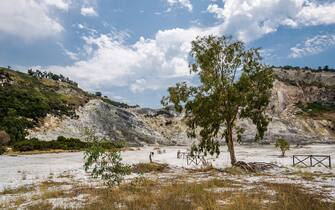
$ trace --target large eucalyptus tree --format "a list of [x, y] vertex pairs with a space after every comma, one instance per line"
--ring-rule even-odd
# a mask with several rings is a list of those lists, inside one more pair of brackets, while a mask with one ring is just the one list
[[192, 147], [192, 151], [201, 152], [205, 154], [219, 154], [219, 146], [218, 139], [224, 138], [227, 144], [230, 156], [232, 166], [237, 162], [234, 149], [234, 136], [236, 136], [236, 140], [240, 141], [244, 129], [236, 124], [238, 119], [249, 118], [256, 126], [257, 130], [255, 140], [259, 140], [263, 138], [270, 120], [265, 112], [269, 102], [274, 77], [271, 69], [261, 63], [261, 57], [258, 49], [246, 49], [244, 43], [239, 41], [234, 41], [230, 38], [224, 37], [207, 36], [205, 37], [198, 37], [192, 42], [190, 72], [199, 76], [199, 86], [188, 86], [186, 82], [178, 83], [173, 87], [168, 88], [169, 96], [163, 98], [161, 103], [165, 106], [172, 103], [177, 111], [185, 111], [185, 117], [188, 128], [188, 136], [200, 140], [198, 144]]

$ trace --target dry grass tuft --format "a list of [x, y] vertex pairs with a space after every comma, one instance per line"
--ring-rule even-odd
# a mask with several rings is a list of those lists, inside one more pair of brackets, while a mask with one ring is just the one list
[[17, 194], [21, 194], [33, 191], [35, 188], [34, 186], [30, 185], [24, 185], [26, 186], [22, 186], [17, 188], [4, 188], [4, 189], [1, 193], [0, 191], [0, 195], [6, 195]]
[[49, 202], [43, 201], [45, 202], [42, 202], [35, 204], [32, 205], [27, 207], [28, 210], [40, 210], [55, 209], [60, 209], [58, 208], [53, 208], [53, 205]]
[[[244, 210], [265, 210], [269, 209], [274, 210], [288, 209], [299, 210], [304, 210], [309, 209], [318, 210], [335, 209], [335, 203], [327, 202], [327, 197], [319, 193], [309, 191], [298, 185], [290, 184], [281, 184], [265, 182], [248, 183], [226, 179], [213, 179], [206, 181], [198, 181], [190, 182], [178, 180], [166, 181], [149, 179], [142, 176], [133, 179], [130, 183], [125, 183], [117, 187], [107, 188], [82, 186], [78, 186], [68, 191], [54, 191], [46, 190], [60, 183], [46, 182], [42, 184], [44, 190], [38, 200], [46, 200], [50, 198], [72, 198], [83, 194], [88, 195], [89, 200], [84, 202], [82, 208], [86, 210], [105, 209], [171, 209], [176, 210], [203, 209]], [[52, 209], [52, 204], [43, 202], [37, 205], [32, 205], [27, 209]]]
[[274, 200], [277, 201], [273, 203], [271, 209], [277, 210], [282, 209], [295, 209], [299, 210], [308, 209], [322, 210], [331, 209], [335, 209], [335, 203], [330, 203], [325, 201], [326, 197], [320, 194], [313, 192], [308, 191], [310, 190], [305, 189], [300, 186], [291, 184], [278, 184], [272, 183], [267, 185], [269, 188], [277, 192]]
[[243, 175], [247, 174], [247, 172], [239, 167], [231, 166], [232, 167], [228, 167], [224, 168], [223, 172], [227, 173], [231, 175]]
[[298, 170], [300, 171], [296, 171], [292, 172], [286, 174], [291, 175], [295, 175], [300, 177], [305, 180], [309, 181], [313, 181], [317, 178], [326, 179], [331, 178], [335, 178], [335, 175], [333, 173], [329, 173], [315, 172], [306, 171]]
[[[90, 193], [98, 198], [93, 202], [84, 207], [84, 209], [96, 209], [97, 205], [101, 209], [172, 209], [176, 210], [193, 209], [216, 209], [239, 210], [262, 209], [271, 209], [275, 210], [284, 209], [304, 210], [309, 209], [321, 210], [326, 209], [333, 209], [335, 205], [324, 201], [322, 195], [312, 195], [303, 190], [299, 186], [287, 184], [280, 184], [262, 183], [262, 187], [257, 185], [254, 189], [247, 191], [242, 191], [235, 181], [214, 179], [209, 181], [197, 183], [179, 183], [175, 182], [163, 184], [143, 178], [135, 184], [134, 183], [123, 185], [118, 188], [108, 189], [90, 189]], [[208, 190], [211, 189], [230, 189], [226, 191], [224, 190]]]
[[168, 164], [152, 163], [139, 163], [132, 166], [132, 171], [133, 173], [137, 173], [141, 174], [142, 173], [159, 172], [164, 172], [168, 170], [169, 169]]
[[188, 171], [192, 173], [195, 172], [195, 173], [198, 172], [218, 172], [219, 170], [215, 168], [211, 165], [208, 166], [199, 168], [195, 168], [187, 169]]

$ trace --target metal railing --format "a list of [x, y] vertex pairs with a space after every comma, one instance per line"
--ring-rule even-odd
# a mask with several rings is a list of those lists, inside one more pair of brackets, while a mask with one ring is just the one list
[[[293, 166], [299, 165], [303, 165], [307, 167], [314, 167], [318, 165], [321, 165], [328, 168], [331, 168], [331, 156], [329, 155], [293, 155]], [[323, 163], [326, 162], [326, 164]], [[328, 161], [328, 165], [327, 163]]]

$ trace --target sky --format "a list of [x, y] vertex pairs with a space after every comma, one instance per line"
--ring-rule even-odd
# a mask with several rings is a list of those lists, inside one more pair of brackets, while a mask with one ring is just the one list
[[193, 83], [196, 79], [194, 75], [190, 75], [188, 66], [189, 60], [190, 42], [198, 36], [214, 35], [219, 36], [226, 35], [245, 42], [247, 47], [260, 47], [264, 63], [270, 65], [284, 65], [317, 67], [326, 65], [335, 68], [335, 0], [14, 0], [0, 0], [0, 66], [10, 66], [21, 71], [26, 71], [30, 68], [62, 74], [79, 83], [80, 87], [91, 92], [99, 91], [112, 99], [139, 106], [158, 108], [162, 97], [167, 94], [167, 87], [182, 81]]

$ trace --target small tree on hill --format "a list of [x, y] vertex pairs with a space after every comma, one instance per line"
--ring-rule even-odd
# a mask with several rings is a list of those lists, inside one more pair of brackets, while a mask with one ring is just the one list
[[285, 152], [290, 149], [290, 146], [287, 140], [283, 139], [278, 139], [276, 142], [275, 147], [280, 149], [282, 153], [282, 157], [286, 156], [285, 155]]
[[102, 96], [102, 93], [100, 92], [95, 92], [95, 96], [100, 97]]
[[269, 123], [269, 118], [265, 115], [265, 111], [268, 105], [273, 81], [273, 73], [271, 69], [261, 64], [261, 58], [258, 49], [245, 49], [244, 43], [237, 41], [233, 41], [226, 37], [221, 37], [209, 36], [195, 39], [192, 43], [191, 55], [194, 61], [191, 65], [190, 71], [198, 74], [200, 81], [200, 86], [189, 86], [185, 83], [177, 83], [175, 87], [168, 88], [169, 96], [162, 99], [162, 104], [166, 106], [171, 103], [174, 104], [176, 110], [180, 112], [185, 109], [186, 123], [189, 129], [188, 136], [194, 138], [200, 136], [200, 143], [192, 147], [192, 151], [214, 154], [219, 154], [219, 146], [218, 139], [224, 138], [227, 144], [230, 156], [232, 166], [237, 162], [234, 149], [234, 131], [237, 135], [237, 140], [240, 141], [243, 128], [237, 126], [236, 122], [238, 118], [250, 118], [257, 128], [255, 140], [262, 139]]

